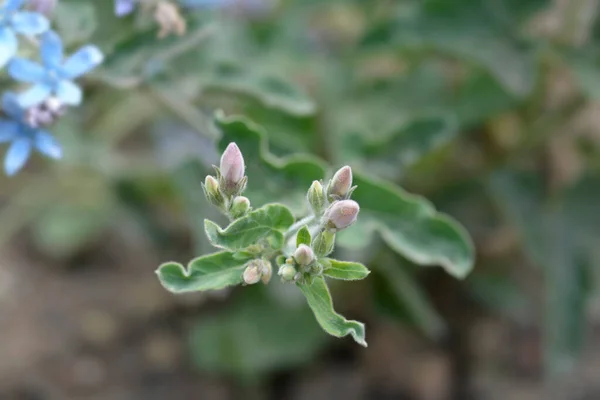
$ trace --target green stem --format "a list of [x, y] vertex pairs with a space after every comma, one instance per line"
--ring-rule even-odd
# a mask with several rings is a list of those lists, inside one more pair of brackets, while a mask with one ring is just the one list
[[305, 225], [309, 225], [319, 219], [316, 215], [311, 215], [301, 219], [295, 223], [288, 229], [284, 235], [284, 243], [285, 243], [290, 240], [293, 236], [295, 234]]

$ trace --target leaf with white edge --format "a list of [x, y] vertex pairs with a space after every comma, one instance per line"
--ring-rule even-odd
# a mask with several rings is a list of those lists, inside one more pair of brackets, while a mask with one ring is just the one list
[[360, 280], [365, 278], [371, 273], [362, 263], [341, 261], [329, 258], [325, 258], [319, 261], [323, 267], [323, 275], [334, 279], [347, 280]]
[[230, 286], [241, 284], [243, 280], [242, 276], [245, 265], [250, 259], [241, 259], [234, 257], [233, 253], [229, 252], [218, 252], [194, 259], [188, 264], [187, 269], [181, 264], [174, 262], [168, 262], [161, 265], [156, 272], [162, 285], [171, 292], [176, 293], [180, 293], [213, 290], [218, 290]]
[[311, 235], [307, 226], [303, 226], [298, 232], [297, 234], [296, 241], [296, 246], [298, 247], [302, 244], [304, 244], [308, 246], [310, 246], [311, 242]]
[[321, 160], [309, 155], [295, 155], [283, 158], [276, 157], [269, 152], [265, 133], [263, 129], [246, 118], [239, 116], [225, 116], [219, 112], [216, 116], [216, 123], [223, 136], [219, 144], [219, 148], [222, 152], [230, 142], [235, 142], [243, 153], [247, 165], [246, 172], [249, 179], [249, 185], [245, 194], [253, 204], [262, 204], [270, 202], [274, 198], [295, 210], [302, 210], [307, 208], [305, 197], [306, 192], [314, 180], [322, 178], [326, 175], [326, 167]]
[[245, 216], [232, 222], [227, 228], [223, 229], [213, 222], [209, 220], [205, 220], [205, 230], [210, 242], [213, 246], [229, 250], [243, 250], [262, 241], [266, 241], [272, 248], [277, 249], [283, 245], [283, 231], [290, 227], [294, 223], [294, 218], [289, 209], [283, 205], [277, 204], [269, 204], [251, 212]]
[[392, 184], [366, 177], [358, 173], [354, 174], [354, 183], [358, 186], [352, 198], [360, 204], [361, 210], [359, 217], [354, 226], [338, 234], [338, 243], [343, 246], [356, 249], [370, 245], [370, 236], [377, 231], [387, 244], [394, 250], [416, 264], [423, 265], [439, 265], [456, 278], [463, 278], [472, 270], [474, 261], [474, 247], [469, 236], [463, 227], [449, 216], [437, 212], [432, 204], [425, 198], [410, 194]]
[[337, 337], [342, 337], [351, 335], [356, 342], [365, 347], [368, 347], [365, 338], [365, 328], [364, 324], [357, 321], [347, 320], [342, 316], [336, 313], [333, 308], [333, 302], [327, 285], [323, 277], [316, 277], [311, 284], [297, 284], [304, 295], [318, 322], [325, 331], [331, 335]]

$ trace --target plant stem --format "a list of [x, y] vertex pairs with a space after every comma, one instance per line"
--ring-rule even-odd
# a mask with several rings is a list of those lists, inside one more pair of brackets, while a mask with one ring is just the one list
[[286, 232], [284, 236], [284, 243], [285, 243], [304, 226], [309, 225], [314, 222], [318, 219], [316, 215], [311, 215], [301, 219], [292, 225]]

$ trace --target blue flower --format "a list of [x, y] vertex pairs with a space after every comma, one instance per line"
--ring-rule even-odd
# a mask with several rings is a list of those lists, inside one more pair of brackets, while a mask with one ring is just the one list
[[103, 54], [96, 46], [88, 45], [81, 48], [71, 56], [64, 60], [63, 45], [59, 36], [54, 31], [48, 31], [43, 35], [41, 43], [41, 56], [43, 65], [21, 58], [14, 58], [9, 65], [9, 73], [15, 80], [34, 84], [31, 88], [19, 95], [18, 100], [22, 108], [29, 108], [39, 104], [52, 95], [56, 96], [63, 104], [74, 106], [79, 105], [82, 100], [82, 92], [79, 86], [75, 84], [73, 80], [88, 72], [100, 64], [103, 60]]
[[8, 92], [2, 96], [2, 108], [4, 112], [10, 119], [4, 119], [0, 118], [0, 143], [7, 142], [11, 143], [7, 151], [4, 162], [4, 168], [7, 175], [11, 176], [17, 173], [25, 164], [29, 158], [33, 149], [37, 149], [41, 153], [53, 159], [58, 159], [62, 157], [62, 150], [60, 145], [51, 134], [41, 129], [32, 127], [25, 122], [25, 111], [18, 105], [16, 93]]
[[13, 58], [16, 54], [18, 45], [16, 33], [27, 35], [35, 35], [43, 33], [49, 29], [49, 22], [44, 16], [38, 13], [29, 11], [19, 11], [19, 8], [24, 4], [25, 0], [5, 0], [4, 5], [0, 6], [0, 67], [5, 66], [9, 60]]
[[115, 0], [115, 14], [119, 17], [125, 16], [133, 12], [134, 9], [136, 4], [136, 0]]

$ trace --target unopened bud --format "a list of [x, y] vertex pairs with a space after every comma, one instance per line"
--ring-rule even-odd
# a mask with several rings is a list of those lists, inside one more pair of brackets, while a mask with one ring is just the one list
[[268, 284], [271, 278], [272, 274], [272, 266], [270, 262], [265, 260], [263, 260], [262, 273], [262, 277], [261, 279], [264, 284]]
[[328, 225], [338, 230], [344, 229], [351, 225], [356, 221], [360, 208], [357, 202], [350, 200], [343, 200], [334, 203], [328, 210], [325, 216], [327, 220]]
[[244, 189], [245, 181], [245, 165], [242, 153], [235, 143], [230, 143], [222, 155], [220, 162], [221, 186], [224, 193], [231, 196], [239, 194]]
[[158, 34], [158, 38], [163, 38], [172, 33], [182, 36], [186, 30], [186, 21], [181, 15], [177, 6], [169, 1], [160, 1], [156, 6], [154, 17], [161, 29]]
[[328, 230], [323, 230], [316, 236], [313, 242], [313, 246], [315, 254], [320, 257], [324, 257], [329, 255], [333, 251], [335, 243], [335, 233]]
[[312, 184], [307, 194], [307, 198], [312, 210], [316, 214], [320, 214], [323, 209], [325, 205], [325, 199], [323, 187], [320, 182], [315, 180]]
[[338, 200], [347, 198], [349, 192], [352, 186], [352, 182], [353, 178], [351, 168], [348, 166], [344, 166], [335, 173], [328, 186], [327, 191], [328, 196], [330, 196], [334, 199]]
[[258, 283], [261, 279], [262, 278], [262, 274], [260, 266], [255, 264], [250, 264], [244, 271], [243, 275], [243, 279], [245, 284], [250, 285]]
[[29, 8], [34, 11], [42, 14], [49, 15], [52, 13], [57, 4], [58, 0], [29, 0]]
[[208, 201], [212, 204], [218, 207], [222, 207], [224, 203], [224, 199], [219, 189], [219, 184], [215, 178], [209, 175], [205, 179], [203, 187], [205, 195]]
[[300, 265], [305, 266], [309, 265], [315, 260], [315, 256], [313, 250], [308, 246], [304, 244], [300, 244], [294, 253], [294, 258], [296, 262]]
[[237, 196], [233, 201], [230, 209], [230, 213], [231, 217], [235, 219], [240, 218], [247, 214], [251, 208], [249, 198], [242, 196]]
[[279, 269], [278, 274], [284, 281], [293, 281], [297, 272], [295, 268], [290, 265], [286, 264], [282, 265]]

